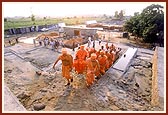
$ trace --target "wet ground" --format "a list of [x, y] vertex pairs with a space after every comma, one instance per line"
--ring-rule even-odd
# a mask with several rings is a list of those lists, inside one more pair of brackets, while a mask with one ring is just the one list
[[[54, 71], [52, 68], [53, 63], [60, 53], [62, 47], [60, 47], [58, 52], [56, 51], [52, 51], [50, 47], [38, 46], [34, 47], [33, 44], [20, 43], [13, 46], [5, 47], [4, 52], [4, 79], [5, 83], [14, 94], [28, 111], [38, 111], [36, 110], [45, 111], [163, 111], [163, 106], [153, 107], [150, 105], [151, 97], [151, 91], [152, 69], [152, 61], [153, 51], [147, 49], [139, 48], [136, 56], [132, 60], [128, 69], [126, 73], [121, 74], [112, 67], [96, 82], [89, 88], [86, 87], [84, 75], [78, 75], [73, 71], [71, 73], [74, 79], [73, 83], [69, 86], [65, 86], [66, 81], [61, 75], [61, 62], [58, 63]], [[115, 43], [115, 45], [122, 48], [123, 53], [129, 47], [131, 47], [126, 44]], [[37, 75], [35, 71], [40, 71], [43, 73], [41, 75]], [[73, 55], [76, 53], [69, 49], [69, 53]], [[96, 43], [96, 49], [100, 48], [97, 41]], [[105, 44], [104, 42], [101, 44]]]

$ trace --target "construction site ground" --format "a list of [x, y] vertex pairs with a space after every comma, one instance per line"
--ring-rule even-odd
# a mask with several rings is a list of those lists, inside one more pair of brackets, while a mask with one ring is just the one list
[[[57, 63], [55, 71], [52, 67], [54, 63], [61, 51], [61, 47], [59, 47], [58, 51], [52, 51], [50, 46], [47, 48], [43, 46], [35, 46], [31, 44], [21, 42], [12, 46], [5, 45], [4, 49], [4, 85], [8, 87], [14, 96], [16, 96], [19, 101], [27, 111], [163, 111], [164, 107], [163, 102], [158, 106], [154, 107], [150, 105], [151, 99], [151, 91], [152, 69], [152, 59], [154, 51], [138, 46], [137, 45], [138, 51], [135, 57], [131, 62], [130, 66], [126, 73], [122, 76], [115, 72], [112, 67], [96, 82], [89, 88], [86, 87], [84, 75], [79, 74], [79, 75], [74, 72], [74, 69], [71, 73], [74, 79], [70, 86], [65, 86], [66, 82], [65, 78], [62, 77], [61, 72], [61, 62]], [[136, 47], [136, 45], [129, 42], [129, 40], [122, 38], [115, 38], [111, 41], [118, 47], [122, 48], [122, 52], [124, 52], [130, 47]], [[72, 54], [74, 56], [77, 49], [76, 47], [74, 52], [72, 49], [68, 49], [68, 53]], [[4, 107], [6, 111], [12, 111], [12, 110], [7, 109], [9, 105], [7, 103]], [[100, 49], [100, 46], [96, 40], [96, 49]], [[37, 75], [35, 71], [40, 71], [43, 73], [41, 75]], [[105, 45], [106, 42], [102, 42], [101, 45]], [[13, 111], [17, 111], [13, 107]], [[35, 37], [30, 35], [29, 35], [29, 37]], [[128, 41], [124, 43], [123, 41]]]

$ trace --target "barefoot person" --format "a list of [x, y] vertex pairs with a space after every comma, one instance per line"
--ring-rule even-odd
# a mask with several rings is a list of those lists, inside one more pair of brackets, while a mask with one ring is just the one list
[[64, 47], [62, 50], [62, 53], [55, 62], [53, 66], [54, 69], [55, 67], [55, 66], [60, 59], [62, 62], [62, 76], [66, 78], [67, 79], [67, 83], [66, 86], [71, 84], [69, 83], [73, 81], [73, 80], [70, 74], [71, 69], [72, 71], [73, 63], [73, 59], [71, 55], [67, 53], [67, 51]]
[[96, 77], [99, 73], [100, 67], [98, 60], [96, 59], [97, 57], [98, 56], [94, 53], [92, 53], [90, 58], [88, 59], [87, 60], [87, 67], [86, 80], [86, 84], [88, 88], [90, 86], [94, 83], [95, 79], [95, 75]]

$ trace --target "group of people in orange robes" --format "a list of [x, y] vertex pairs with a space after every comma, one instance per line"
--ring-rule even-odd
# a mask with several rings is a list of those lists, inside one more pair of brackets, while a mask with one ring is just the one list
[[97, 51], [96, 49], [92, 48], [85, 48], [85, 46], [83, 45], [81, 45], [79, 50], [76, 52], [75, 59], [74, 58], [72, 62], [72, 57], [71, 55], [67, 53], [67, 52], [64, 47], [62, 51], [62, 55], [58, 58], [54, 64], [53, 68], [55, 67], [56, 63], [60, 60], [62, 60], [62, 76], [66, 78], [68, 82], [67, 85], [69, 85], [73, 80], [71, 76], [70, 75], [70, 70], [74, 69], [77, 74], [84, 74], [86, 77], [86, 83], [88, 87], [92, 85], [94, 82], [96, 77], [96, 79], [98, 79], [103, 75], [104, 75], [106, 71], [110, 68], [118, 56], [118, 55], [121, 50], [121, 48], [116, 48], [113, 44], [110, 46], [109, 47], [107, 42], [105, 50], [103, 46], [102, 48]]
[[84, 45], [81, 45], [80, 48], [76, 53], [73, 66], [75, 67], [75, 71], [79, 74], [84, 74], [82, 73], [86, 71], [86, 60], [88, 56], [88, 52], [84, 49]]

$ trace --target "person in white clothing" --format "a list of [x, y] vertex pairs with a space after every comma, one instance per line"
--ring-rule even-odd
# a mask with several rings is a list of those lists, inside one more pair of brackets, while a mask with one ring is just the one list
[[55, 47], [53, 46], [55, 46], [55, 42], [51, 39], [50, 43], [51, 47], [52, 48], [50, 49], [54, 51]]

